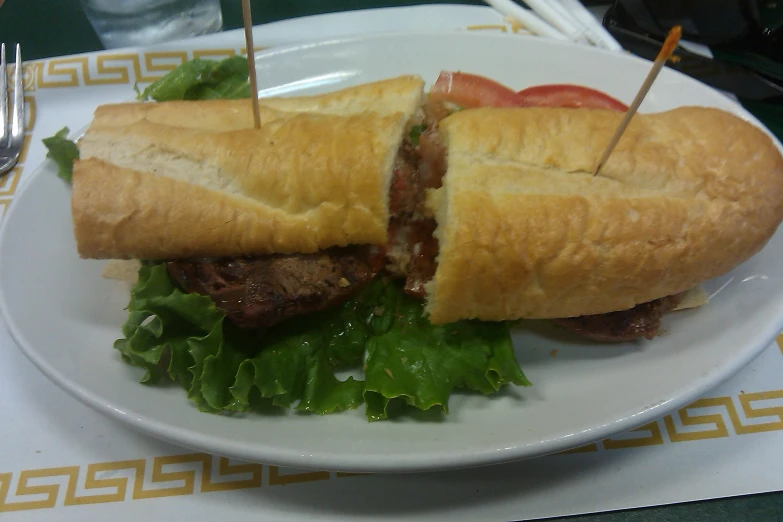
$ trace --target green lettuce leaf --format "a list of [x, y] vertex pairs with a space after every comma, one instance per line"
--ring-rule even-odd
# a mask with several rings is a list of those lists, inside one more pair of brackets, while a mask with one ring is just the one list
[[507, 323], [462, 321], [445, 325], [434, 326], [423, 316], [421, 303], [400, 290], [387, 292], [385, 301], [380, 305], [393, 312], [394, 324], [380, 335], [373, 336], [367, 343], [367, 358], [365, 364], [366, 379], [364, 397], [367, 404], [367, 416], [369, 420], [387, 419], [390, 401], [398, 399], [423, 411], [438, 406], [444, 413], [448, 413], [448, 399], [453, 389], [463, 389], [488, 394], [496, 392], [505, 384], [530, 385], [516, 361]]
[[240, 56], [235, 56], [219, 61], [196, 59], [187, 61], [148, 86], [138, 97], [141, 100], [169, 101], [176, 100], [233, 99], [250, 97], [247, 58]]
[[66, 182], [70, 183], [72, 178], [73, 166], [73, 161], [79, 158], [79, 152], [75, 143], [67, 138], [69, 131], [68, 127], [64, 127], [53, 136], [42, 140], [48, 151], [46, 157], [53, 159], [56, 163], [58, 167], [58, 171], [57, 175]]
[[[322, 414], [358, 407], [362, 401], [362, 383], [351, 378], [340, 382], [334, 374], [335, 362], [346, 361], [355, 364], [362, 358], [357, 346], [363, 346], [366, 336], [350, 334], [351, 326], [358, 318], [352, 316], [366, 309], [356, 301], [313, 318], [311, 323], [298, 328], [292, 323], [282, 328], [246, 331], [234, 327], [208, 297], [181, 292], [170, 280], [164, 264], [142, 266], [136, 283], [131, 290], [128, 319], [123, 327], [123, 338], [116, 341], [115, 346], [125, 362], [146, 370], [140, 382], [154, 384], [166, 376], [187, 390], [188, 397], [203, 411], [214, 412], [226, 411], [241, 412], [250, 410], [259, 399], [271, 399], [275, 405], [294, 406], [299, 410]], [[339, 315], [349, 319], [341, 324], [333, 321]]]
[[[372, 282], [353, 299], [323, 312], [295, 318], [269, 329], [241, 330], [232, 324], [208, 297], [181, 292], [171, 281], [163, 264], [141, 266], [137, 283], [133, 286], [122, 338], [114, 343], [126, 363], [145, 369], [141, 382], [153, 384], [167, 378], [181, 385], [199, 409], [209, 412], [244, 412], [272, 407], [289, 407], [304, 412], [325, 414], [353, 409], [365, 402], [368, 420], [387, 419], [390, 401], [397, 400], [423, 410], [437, 406], [447, 413], [448, 398], [455, 387], [489, 394], [509, 383], [529, 385], [515, 359], [507, 324], [466, 321], [434, 327], [424, 317], [421, 303], [407, 296], [398, 284], [379, 278]], [[337, 370], [363, 367], [366, 380], [337, 378]]]

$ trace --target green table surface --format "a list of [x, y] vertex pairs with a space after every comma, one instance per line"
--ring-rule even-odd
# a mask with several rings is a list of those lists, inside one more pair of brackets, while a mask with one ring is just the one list
[[[78, 0], [6, 0], [0, 11], [0, 41], [8, 43], [21, 42], [26, 60], [45, 58], [99, 50], [103, 47], [80, 9]], [[783, 492], [638, 509], [591, 515], [559, 518], [555, 520], [571, 522], [754, 522], [783, 522]], [[389, 1], [375, 0], [252, 0], [255, 25], [302, 16], [359, 9], [402, 6], [429, 3], [483, 5], [482, 2], [467, 0], [439, 0], [428, 2], [409, 0]], [[240, 0], [222, 0], [225, 30], [242, 27]], [[783, 107], [761, 105], [750, 109], [764, 120], [771, 110], [782, 115]], [[770, 462], [770, 465], [781, 467], [781, 463]], [[776, 133], [780, 129], [768, 124]], [[600, 4], [600, 0], [587, 3]]]

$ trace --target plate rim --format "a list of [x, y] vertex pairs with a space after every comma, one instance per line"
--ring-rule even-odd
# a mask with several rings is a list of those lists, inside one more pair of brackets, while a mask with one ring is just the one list
[[[250, 445], [189, 430], [138, 414], [130, 409], [118, 409], [55, 369], [31, 344], [24, 341], [24, 334], [7, 317], [11, 307], [0, 287], [0, 314], [14, 342], [39, 371], [62, 390], [94, 410], [149, 436], [185, 447], [202, 450], [228, 457], [302, 469], [367, 472], [419, 472], [466, 468], [506, 463], [556, 453], [596, 441], [638, 427], [668, 412], [687, 405], [707, 390], [720, 384], [749, 364], [771, 344], [783, 328], [783, 314], [758, 332], [729, 362], [713, 368], [687, 387], [679, 389], [671, 399], [647, 406], [638, 413], [603, 426], [595, 426], [583, 432], [536, 443], [533, 450], [525, 443], [502, 449], [490, 448], [459, 455], [439, 454], [423, 463], [403, 458], [396, 454], [352, 457], [345, 454], [321, 453], [317, 455], [308, 455], [288, 449], [280, 449], [263, 443]], [[309, 48], [352, 44], [410, 35], [434, 37], [443, 35], [482, 39], [516, 39], [541, 43], [542, 38], [527, 35], [418, 30], [414, 31], [393, 31], [331, 38], [273, 48], [257, 53], [256, 60]], [[33, 171], [10, 201], [20, 199], [30, 190], [37, 178], [50, 174], [55, 162], [46, 157]], [[739, 103], [727, 97], [736, 114], [762, 129], [783, 154], [783, 146], [774, 134]], [[12, 203], [7, 208], [0, 225], [0, 250], [6, 241], [7, 231], [19, 206]], [[546, 45], [570, 48], [577, 44], [546, 39]], [[670, 71], [707, 89], [723, 93], [676, 71]], [[617, 57], [618, 53], [590, 47], [590, 52], [605, 53]], [[624, 59], [650, 61], [631, 55], [621, 55]], [[192, 47], [195, 40], [181, 42], [184, 47]], [[0, 274], [3, 270], [3, 256], [0, 256]], [[132, 51], [142, 53], [144, 47]]]

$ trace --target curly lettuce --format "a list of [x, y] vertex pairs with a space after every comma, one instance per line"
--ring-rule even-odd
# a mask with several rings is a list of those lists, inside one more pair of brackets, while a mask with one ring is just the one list
[[[399, 285], [383, 278], [376, 279], [354, 298], [327, 311], [296, 318], [267, 329], [241, 330], [234, 326], [207, 296], [183, 292], [170, 280], [164, 264], [142, 266], [128, 305], [129, 316], [122, 330], [124, 337], [114, 342], [124, 361], [145, 370], [141, 382], [151, 384], [170, 379], [186, 389], [187, 397], [205, 412], [232, 412], [265, 411], [271, 405], [320, 415], [358, 408], [363, 402], [368, 420], [388, 419], [390, 402], [395, 400], [422, 410], [436, 407], [447, 413], [449, 396], [455, 388], [490, 394], [507, 384], [529, 385], [514, 356], [508, 324], [468, 321], [433, 327], [426, 319], [421, 303], [407, 296]], [[337, 374], [348, 368], [364, 374], [364, 381], [353, 377], [339, 379]]]
[[248, 79], [248, 67], [247, 58], [242, 56], [234, 56], [220, 61], [197, 59], [187, 61], [148, 86], [139, 94], [138, 99], [160, 101], [221, 99], [234, 99], [250, 97], [250, 87]]

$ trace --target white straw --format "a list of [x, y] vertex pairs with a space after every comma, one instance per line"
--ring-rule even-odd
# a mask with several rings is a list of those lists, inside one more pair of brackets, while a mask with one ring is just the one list
[[591, 12], [587, 10], [580, 0], [554, 0], [560, 2], [563, 8], [569, 11], [574, 18], [579, 22], [583, 29], [583, 33], [591, 43], [602, 48], [614, 51], [623, 51], [622, 47], [602, 25]]
[[533, 13], [510, 0], [485, 0], [486, 3], [502, 13], [520, 21], [529, 30], [539, 35], [561, 40], [568, 40], [569, 38]]
[[576, 22], [564, 8], [555, 1], [545, 0], [525, 0], [525, 2], [535, 13], [565, 34], [570, 40], [580, 43], [588, 43], [587, 39], [583, 34]]

